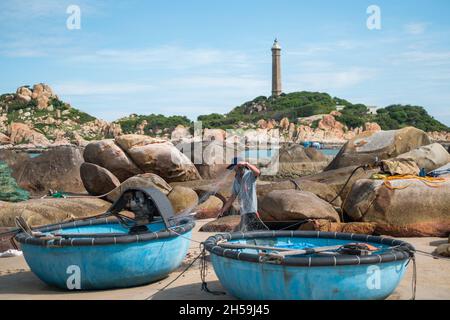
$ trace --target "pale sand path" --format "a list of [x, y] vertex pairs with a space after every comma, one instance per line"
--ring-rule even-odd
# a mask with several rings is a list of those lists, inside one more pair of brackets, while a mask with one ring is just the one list
[[[0, 258], [0, 300], [11, 299], [58, 299], [62, 300], [93, 299], [130, 299], [142, 300], [154, 294], [153, 299], [188, 299], [199, 300], [234, 299], [230, 296], [216, 296], [200, 291], [199, 263], [195, 263], [192, 268], [173, 284], [162, 292], [157, 292], [177, 276], [200, 252], [197, 243], [192, 242], [189, 256], [181, 268], [160, 282], [135, 288], [89, 292], [67, 292], [52, 288], [46, 285], [30, 272], [26, 263], [22, 257], [16, 258]], [[417, 290], [417, 299], [450, 299], [450, 261], [435, 259], [418, 255], [417, 260], [418, 275]], [[438, 244], [445, 243], [448, 239], [428, 238], [403, 239], [409, 241], [418, 249], [431, 253]], [[411, 283], [412, 267], [409, 271], [396, 291], [389, 299], [411, 299]], [[207, 279], [211, 290], [224, 290], [215, 275], [211, 265], [210, 265]], [[198, 232], [199, 227], [209, 221], [199, 221], [193, 233], [193, 240], [202, 241], [213, 234]]]

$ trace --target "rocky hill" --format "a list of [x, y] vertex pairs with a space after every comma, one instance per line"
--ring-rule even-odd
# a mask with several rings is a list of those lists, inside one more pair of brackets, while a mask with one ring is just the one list
[[0, 96], [0, 143], [45, 145], [52, 143], [58, 144], [62, 144], [70, 142], [83, 143], [84, 140], [93, 140], [108, 137], [112, 137], [121, 133], [120, 126], [100, 120], [88, 114], [70, 106], [70, 104], [61, 101], [49, 86], [41, 83], [37, 84], [32, 87], [26, 86], [19, 87], [15, 93], [4, 94]]
[[[199, 117], [205, 127], [224, 128], [234, 128], [245, 123], [256, 123], [262, 119], [266, 121], [272, 120], [279, 121], [286, 117], [290, 122], [296, 122], [303, 118], [323, 114], [328, 114], [339, 109], [340, 113], [337, 120], [350, 129], [362, 128], [365, 123], [372, 122], [379, 124], [383, 130], [394, 130], [409, 126], [413, 126], [427, 132], [442, 131], [449, 132], [450, 128], [431, 117], [423, 107], [406, 105], [394, 105], [377, 109], [375, 114], [371, 113], [369, 107], [363, 104], [353, 104], [346, 100], [331, 96], [325, 93], [311, 92], [294, 92], [276, 97], [268, 97], [260, 96], [235, 108], [226, 115], [218, 114], [204, 115]], [[313, 123], [313, 127], [317, 127], [318, 121]]]
[[[395, 105], [379, 109], [375, 114], [370, 112], [367, 106], [350, 102], [325, 93], [307, 92], [295, 92], [275, 97], [259, 97], [235, 108], [227, 114], [214, 114], [199, 116], [198, 120], [202, 121], [206, 136], [226, 137], [225, 129], [260, 129], [247, 139], [251, 140], [263, 135], [274, 136], [273, 129], [280, 129], [283, 140], [297, 142], [308, 140], [333, 143], [343, 143], [362, 131], [383, 129], [390, 130], [413, 126], [429, 133], [433, 140], [450, 141], [450, 129], [429, 115], [423, 107]], [[193, 122], [185, 116], [143, 115], [134, 114], [111, 122], [103, 121], [83, 112], [60, 100], [48, 85], [42, 83], [31, 86], [22, 86], [14, 93], [0, 95], [0, 145], [46, 146], [70, 144], [85, 145], [89, 141], [115, 137], [125, 134], [143, 134], [166, 139], [183, 139], [191, 137]]]

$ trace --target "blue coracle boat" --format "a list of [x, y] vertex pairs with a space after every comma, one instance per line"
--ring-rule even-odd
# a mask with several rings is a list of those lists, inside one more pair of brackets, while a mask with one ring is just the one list
[[[189, 219], [174, 216], [172, 206], [166, 197], [156, 189], [135, 189], [125, 191], [120, 198], [103, 217], [38, 228], [30, 232], [24, 231], [16, 236], [16, 240], [20, 242], [26, 260], [33, 273], [47, 284], [68, 290], [93, 290], [128, 287], [141, 285], [156, 281], [165, 277], [180, 266], [188, 250], [194, 222]], [[129, 219], [119, 214], [124, 208], [135, 212], [135, 219]]]
[[[221, 234], [210, 238], [205, 242], [205, 247], [211, 254], [211, 259], [215, 272], [224, 288], [236, 298], [248, 300], [377, 300], [384, 299], [391, 295], [403, 277], [410, 261], [413, 257], [415, 249], [407, 243], [391, 238], [352, 234], [305, 231], [265, 231], [248, 233]], [[373, 252], [358, 249], [362, 246], [372, 248]], [[328, 252], [321, 252], [320, 248]]]

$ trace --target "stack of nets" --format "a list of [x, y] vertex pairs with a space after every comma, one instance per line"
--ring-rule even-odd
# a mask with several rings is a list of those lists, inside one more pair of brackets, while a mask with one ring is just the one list
[[25, 201], [29, 199], [29, 193], [19, 187], [15, 179], [11, 175], [11, 170], [5, 162], [0, 161], [0, 201], [16, 202]]

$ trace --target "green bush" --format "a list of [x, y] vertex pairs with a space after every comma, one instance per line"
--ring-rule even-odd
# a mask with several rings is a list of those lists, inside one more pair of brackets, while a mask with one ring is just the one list
[[384, 130], [397, 129], [408, 126], [412, 126], [427, 132], [434, 131], [450, 131], [450, 128], [438, 121], [428, 114], [428, 113], [423, 107], [407, 105], [392, 105], [378, 111], [375, 120]]
[[135, 132], [140, 124], [145, 120], [147, 121], [147, 125], [145, 126], [144, 131], [147, 134], [149, 134], [151, 130], [154, 131], [160, 129], [160, 130], [169, 129], [171, 132], [177, 125], [182, 125], [186, 127], [191, 127], [192, 123], [187, 117], [183, 116], [169, 116], [150, 114], [152, 115], [138, 115], [134, 117], [129, 117], [120, 119], [115, 122], [120, 124], [124, 133], [131, 133]]
[[360, 104], [356, 105], [348, 105], [342, 110], [342, 115], [336, 119], [350, 128], [355, 128], [363, 125], [367, 122], [375, 122], [379, 124], [383, 130], [396, 130], [408, 126], [412, 126], [427, 132], [434, 131], [450, 131], [448, 127], [431, 117], [423, 107], [407, 105], [392, 105], [385, 108], [378, 109], [376, 115], [368, 114], [368, 109], [365, 105]]
[[[260, 96], [239, 106], [235, 107], [232, 111], [225, 115], [220, 115], [216, 114], [199, 116], [198, 120], [203, 122], [204, 127], [211, 128], [221, 128], [226, 129], [236, 127], [238, 122], [255, 123], [261, 119], [274, 119], [278, 121], [285, 117], [292, 121], [296, 121], [300, 117], [306, 117], [318, 114], [326, 114], [336, 109], [336, 100], [326, 93], [308, 92], [293, 92], [295, 93], [283, 94], [278, 97], [270, 97]], [[265, 112], [250, 112], [255, 105], [260, 105], [264, 107]]]

